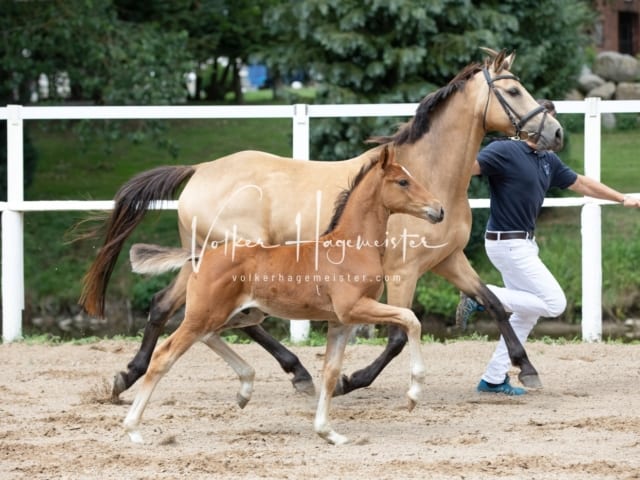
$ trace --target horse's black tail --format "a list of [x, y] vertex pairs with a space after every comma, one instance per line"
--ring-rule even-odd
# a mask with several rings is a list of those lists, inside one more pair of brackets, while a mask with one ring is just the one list
[[181, 185], [195, 173], [195, 166], [164, 166], [143, 172], [135, 176], [121, 187], [114, 198], [115, 206], [108, 218], [104, 243], [97, 256], [83, 279], [83, 289], [79, 302], [89, 314], [97, 316], [104, 316], [105, 296], [108, 282], [115, 266], [116, 261], [125, 241], [143, 219], [149, 206], [153, 201], [173, 199]]

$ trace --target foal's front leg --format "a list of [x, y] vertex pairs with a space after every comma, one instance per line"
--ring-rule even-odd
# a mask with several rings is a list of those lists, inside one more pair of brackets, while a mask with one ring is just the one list
[[344, 444], [348, 442], [348, 438], [334, 431], [329, 424], [329, 414], [330, 406], [333, 394], [341, 369], [345, 349], [349, 339], [350, 334], [352, 327], [332, 322], [329, 322], [321, 388], [319, 396], [314, 424], [314, 428], [317, 434], [331, 444], [340, 445]]
[[411, 384], [407, 393], [409, 411], [414, 408], [419, 398], [426, 375], [426, 368], [422, 357], [420, 344], [421, 340], [421, 324], [415, 315], [410, 309], [381, 303], [369, 298], [361, 298], [353, 307], [349, 313], [348, 318], [349, 323], [382, 323], [402, 328], [407, 334], [410, 353]]

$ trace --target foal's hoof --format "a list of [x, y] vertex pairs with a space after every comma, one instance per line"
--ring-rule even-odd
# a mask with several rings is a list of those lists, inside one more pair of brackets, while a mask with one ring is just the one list
[[237, 394], [236, 400], [239, 407], [242, 409], [247, 405], [250, 399], [245, 397], [240, 394]]
[[520, 373], [518, 377], [521, 383], [526, 387], [535, 389], [543, 387], [539, 377], [537, 374], [524, 374]]
[[132, 443], [141, 444], [145, 444], [144, 439], [140, 432], [137, 430], [133, 430], [129, 431], [128, 429], [127, 433]]
[[125, 378], [125, 372], [119, 372], [115, 375], [112, 390], [112, 401], [119, 401], [119, 395], [127, 389]]

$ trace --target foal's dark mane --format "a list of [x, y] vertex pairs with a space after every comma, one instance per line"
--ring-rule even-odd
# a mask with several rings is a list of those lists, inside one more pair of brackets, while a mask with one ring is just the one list
[[333, 231], [338, 225], [341, 217], [345, 209], [350, 196], [353, 191], [373, 167], [379, 163], [381, 157], [376, 157], [367, 164], [363, 165], [358, 173], [350, 182], [349, 187], [341, 192], [336, 198], [333, 215], [328, 227], [323, 234], [323, 236]]

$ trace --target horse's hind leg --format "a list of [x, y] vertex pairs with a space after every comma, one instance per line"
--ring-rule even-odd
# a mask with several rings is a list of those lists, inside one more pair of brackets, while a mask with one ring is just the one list
[[255, 370], [235, 352], [230, 348], [228, 344], [217, 335], [213, 333], [201, 340], [220, 356], [238, 375], [241, 385], [240, 389], [237, 394], [237, 402], [240, 408], [244, 408], [250, 400], [253, 390], [253, 384], [255, 376]]
[[143, 443], [143, 438], [139, 430], [139, 426], [144, 410], [153, 391], [160, 380], [169, 370], [178, 358], [196, 342], [201, 334], [197, 329], [185, 328], [181, 326], [166, 340], [154, 352], [143, 382], [124, 421], [124, 427], [132, 441], [136, 443]]
[[254, 325], [243, 329], [252, 340], [259, 344], [276, 359], [282, 368], [287, 373], [293, 373], [292, 384], [297, 391], [311, 396], [315, 395], [315, 390], [312, 377], [302, 364], [297, 356], [269, 334], [261, 325]]
[[120, 394], [130, 388], [147, 370], [154, 349], [167, 321], [185, 302], [186, 284], [191, 270], [189, 266], [185, 266], [179, 273], [172, 283], [154, 295], [151, 303], [149, 315], [140, 348], [132, 360], [128, 363], [126, 372], [122, 371], [117, 373], [114, 379], [112, 391], [112, 399], [117, 400]]

